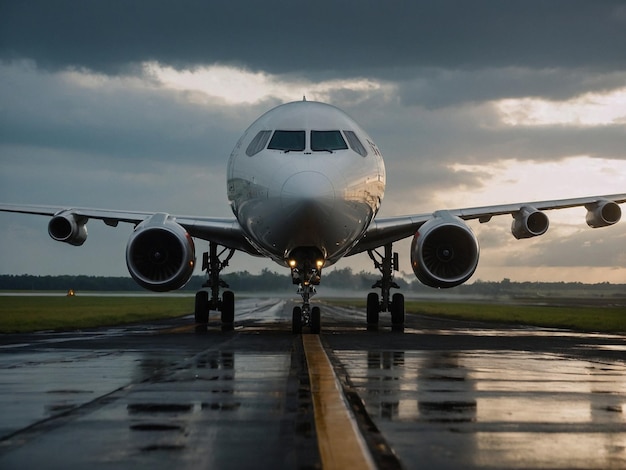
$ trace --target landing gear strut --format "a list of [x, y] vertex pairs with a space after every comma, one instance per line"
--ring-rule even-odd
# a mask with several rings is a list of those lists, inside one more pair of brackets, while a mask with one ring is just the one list
[[312, 334], [319, 334], [321, 331], [321, 312], [318, 306], [310, 307], [310, 297], [316, 294], [315, 285], [319, 285], [321, 278], [321, 270], [323, 263], [318, 256], [316, 261], [315, 257], [307, 256], [297, 260], [293, 257], [289, 262], [291, 268], [292, 282], [299, 285], [297, 293], [302, 297], [302, 305], [293, 308], [292, 317], [292, 330], [293, 334], [301, 334], [303, 326], [309, 326]]
[[292, 319], [292, 330], [293, 334], [301, 334], [303, 326], [310, 326], [310, 330], [312, 334], [319, 334], [321, 331], [321, 309], [317, 306], [311, 307], [309, 301], [310, 297], [316, 294], [315, 288], [309, 284], [307, 285], [301, 285], [297, 292], [302, 296], [303, 302], [302, 306], [297, 306], [293, 308]]
[[392, 243], [384, 245], [384, 253], [382, 254], [375, 250], [368, 250], [368, 254], [374, 263], [375, 267], [381, 272], [381, 278], [371, 288], [381, 288], [381, 293], [380, 298], [377, 293], [368, 293], [366, 310], [367, 314], [367, 325], [375, 328], [378, 324], [380, 312], [390, 312], [393, 327], [403, 328], [405, 316], [404, 297], [401, 293], [395, 293], [391, 298], [390, 293], [392, 288], [398, 289], [399, 287], [397, 283], [393, 281], [393, 271], [399, 269], [398, 258], [397, 253], [392, 253]]
[[[210, 288], [211, 295], [209, 299], [209, 292], [203, 290], [196, 292], [195, 305], [195, 320], [198, 325], [206, 325], [208, 322], [210, 310], [221, 311], [221, 320], [223, 328], [232, 328], [234, 320], [234, 296], [233, 292], [228, 290], [224, 291], [220, 300], [220, 288], [229, 288], [228, 284], [220, 278], [220, 272], [228, 266], [229, 261], [234, 254], [235, 250], [224, 247], [218, 254], [218, 244], [211, 242], [209, 244], [209, 252], [203, 253], [203, 262], [202, 269], [207, 272], [208, 279], [201, 287]], [[219, 258], [228, 251], [228, 253], [223, 261]]]

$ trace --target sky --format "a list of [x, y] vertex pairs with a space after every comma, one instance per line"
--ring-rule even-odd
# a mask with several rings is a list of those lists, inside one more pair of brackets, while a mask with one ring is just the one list
[[[375, 140], [386, 159], [387, 187], [380, 216], [431, 212], [442, 209], [626, 192], [626, 2], [603, 0], [440, 0], [411, 2], [359, 0], [306, 2], [294, 0], [243, 1], [35, 0], [20, 2], [0, 0], [0, 202], [60, 205], [168, 212], [174, 214], [230, 216], [225, 183], [227, 158], [241, 134], [259, 115], [282, 103], [306, 98], [336, 105], [357, 120]], [[511, 217], [497, 217], [487, 224], [469, 222], [481, 245], [480, 265], [470, 282], [479, 280], [626, 282], [626, 223], [602, 229], [587, 228], [584, 208], [548, 212], [551, 228], [541, 237], [518, 241], [510, 235]], [[91, 220], [88, 241], [78, 248], [50, 240], [45, 217], [0, 213], [0, 274], [51, 274], [127, 275], [124, 257], [131, 226], [122, 224], [115, 229]], [[231, 260], [229, 271], [283, 269], [269, 261], [239, 253]], [[363, 254], [341, 260], [335, 267], [375, 271], [368, 257]], [[400, 256], [400, 274], [412, 280], [408, 240], [394, 245]], [[206, 242], [197, 241], [198, 255], [207, 248]]]

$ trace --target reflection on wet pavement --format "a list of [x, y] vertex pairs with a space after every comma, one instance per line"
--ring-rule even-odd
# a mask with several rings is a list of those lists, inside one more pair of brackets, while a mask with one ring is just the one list
[[[129, 441], [118, 443], [125, 453], [118, 456], [119, 461], [124, 462], [132, 458], [132, 454], [160, 451], [163, 457], [175, 459], [183, 457], [190, 464], [200, 464], [213, 468], [221, 468], [238, 463], [244, 465], [256, 454], [266, 456], [275, 448], [273, 453], [282, 459], [282, 450], [277, 439], [285, 409], [285, 392], [290, 363], [290, 353], [240, 353], [211, 351], [199, 355], [187, 363], [176, 367], [155, 381], [137, 386], [111, 410], [103, 409], [102, 413], [123, 409], [125, 404], [130, 432]], [[240, 446], [250, 453], [233, 462], [233, 446]], [[181, 456], [171, 451], [187, 451]], [[169, 451], [164, 457], [162, 451]]]
[[494, 465], [498, 468], [626, 468], [626, 367], [623, 363], [602, 364], [580, 360], [567, 360], [556, 354], [503, 351], [365, 351], [347, 350], [334, 352], [349, 376], [351, 383], [363, 400], [370, 415], [408, 468], [468, 468]]
[[[283, 419], [286, 414], [286, 393], [291, 361], [291, 353], [258, 353], [209, 351], [174, 365], [165, 357], [127, 353], [127, 367], [116, 357], [117, 371], [124, 370], [119, 376], [120, 385], [129, 383], [130, 375], [147, 374], [144, 380], [118, 390], [100, 403], [89, 405], [89, 412], [74, 416], [72, 429], [62, 426], [46, 433], [26, 447], [18, 448], [4, 457], [2, 465], [11, 467], [13, 461], [30, 468], [55, 468], [55, 463], [67, 468], [83, 468], [90, 463], [99, 462], [108, 467], [135, 462], [143, 465], [158, 464], [162, 468], [168, 460], [178, 468], [204, 466], [211, 468], [225, 468], [239, 465], [250, 466], [253, 461], [259, 468], [293, 461], [294, 456], [284, 453]], [[81, 404], [81, 394], [86, 393], [83, 403], [101, 394], [101, 390], [83, 390], [86, 383], [97, 385], [99, 376], [105, 372], [103, 356], [89, 367], [94, 377], [77, 379], [82, 384], [74, 390], [55, 390], [55, 384], [47, 382], [57, 374], [67, 378], [67, 372], [62, 369], [82, 360], [67, 352], [59, 367], [48, 368], [40, 380], [49, 384], [42, 391], [50, 394], [49, 406], [62, 403], [69, 409]], [[66, 454], [60, 463], [56, 454], [59, 446], [67, 449], [78, 434], [81, 446]], [[16, 403], [16, 410], [28, 409], [28, 403]], [[24, 424], [24, 420], [32, 417], [14, 421], [13, 428]], [[235, 458], [238, 446], [247, 451]], [[265, 464], [259, 458], [269, 458]]]
[[141, 354], [132, 352], [90, 351], [54, 351], [43, 355], [39, 352], [19, 353], [0, 355], [0, 371], [10, 371], [10, 373], [0, 373], [0, 408], [3, 412], [0, 427], [0, 437], [5, 436], [39, 420], [53, 416], [86, 403], [127, 384], [135, 377], [144, 373], [136, 365], [141, 362]]

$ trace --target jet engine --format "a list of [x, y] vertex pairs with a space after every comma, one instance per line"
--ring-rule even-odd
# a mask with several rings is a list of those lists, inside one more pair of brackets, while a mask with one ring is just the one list
[[549, 224], [549, 219], [544, 213], [530, 206], [522, 206], [520, 210], [512, 215], [514, 219], [511, 226], [511, 232], [517, 240], [543, 235], [548, 230]]
[[82, 245], [87, 239], [86, 218], [77, 216], [69, 211], [63, 211], [53, 216], [50, 220], [48, 226], [48, 232], [51, 238], [55, 240], [77, 246]]
[[621, 210], [618, 204], [612, 201], [606, 200], [601, 200], [594, 203], [585, 205], [587, 210], [586, 221], [589, 226], [595, 228], [603, 227], [612, 225], [618, 222], [621, 217]]
[[472, 275], [477, 267], [479, 256], [479, 247], [477, 239], [469, 227], [459, 218], [446, 213], [435, 213], [435, 217], [424, 223], [414, 236], [411, 247], [411, 263], [415, 274], [420, 281], [427, 286], [439, 288], [448, 288], [457, 286], [468, 280]]
[[195, 249], [193, 240], [183, 227], [176, 223], [165, 214], [157, 214], [138, 225], [130, 237], [126, 251], [126, 259], [128, 270], [135, 281], [141, 286], [152, 291], [161, 292], [178, 289], [187, 283], [193, 272], [195, 264]]

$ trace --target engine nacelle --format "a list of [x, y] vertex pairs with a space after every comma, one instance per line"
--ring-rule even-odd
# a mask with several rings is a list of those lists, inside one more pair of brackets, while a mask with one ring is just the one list
[[479, 247], [477, 239], [469, 227], [459, 218], [445, 213], [435, 213], [435, 217], [422, 225], [414, 237], [411, 246], [411, 263], [415, 274], [422, 283], [428, 286], [438, 288], [448, 288], [457, 286], [467, 281], [473, 274], [477, 266], [479, 258]]
[[542, 235], [549, 229], [549, 219], [544, 213], [530, 206], [523, 206], [519, 211], [513, 214], [514, 219], [511, 226], [511, 231], [516, 239], [520, 239], [529, 238]]
[[195, 248], [193, 240], [183, 227], [172, 220], [165, 214], [157, 214], [138, 225], [130, 237], [126, 251], [126, 259], [128, 270], [135, 281], [141, 286], [152, 291], [161, 292], [178, 289], [187, 283], [193, 272], [195, 265]]
[[83, 217], [80, 217], [68, 211], [64, 211], [53, 216], [50, 220], [48, 226], [48, 232], [51, 238], [55, 240], [76, 246], [80, 246], [86, 241], [88, 233], [86, 227], [87, 219]]
[[590, 227], [595, 228], [603, 227], [612, 225], [618, 222], [621, 217], [621, 210], [618, 204], [609, 200], [600, 200], [594, 203], [585, 205], [587, 210], [586, 221]]

